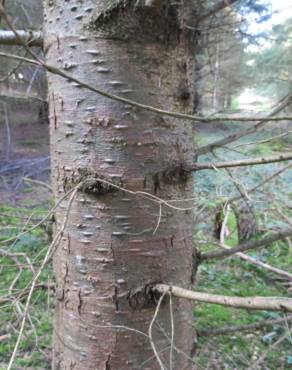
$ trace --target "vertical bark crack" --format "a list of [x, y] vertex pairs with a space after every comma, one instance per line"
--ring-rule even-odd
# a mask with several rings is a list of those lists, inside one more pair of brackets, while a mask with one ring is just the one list
[[105, 370], [111, 370], [110, 359], [111, 361], [111, 355], [108, 355], [108, 358], [105, 364]]

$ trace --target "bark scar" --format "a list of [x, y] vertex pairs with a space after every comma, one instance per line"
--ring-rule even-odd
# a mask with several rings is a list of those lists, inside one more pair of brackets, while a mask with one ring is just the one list
[[111, 361], [111, 355], [108, 355], [108, 357], [105, 364], [105, 370], [111, 370], [110, 359]]
[[116, 285], [115, 288], [113, 289], [115, 289], [113, 297], [113, 301], [115, 305], [116, 311], [119, 311], [119, 303], [118, 292], [118, 288]]
[[81, 289], [79, 289], [78, 292], [78, 306], [77, 308], [79, 316], [81, 316], [82, 299], [81, 294]]
[[57, 127], [57, 117], [55, 103], [55, 96], [53, 92], [52, 94], [52, 98], [53, 112], [53, 116], [54, 128], [56, 131]]
[[172, 235], [170, 239], [172, 249], [174, 246], [175, 235]]

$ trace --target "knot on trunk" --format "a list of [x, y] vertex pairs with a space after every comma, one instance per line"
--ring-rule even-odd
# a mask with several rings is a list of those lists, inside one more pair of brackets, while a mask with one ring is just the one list
[[144, 308], [155, 307], [156, 307], [158, 301], [160, 296], [160, 293], [159, 293], [152, 288], [157, 284], [162, 282], [152, 282], [129, 291], [127, 295], [126, 294], [126, 298], [130, 307], [135, 310], [140, 310]]

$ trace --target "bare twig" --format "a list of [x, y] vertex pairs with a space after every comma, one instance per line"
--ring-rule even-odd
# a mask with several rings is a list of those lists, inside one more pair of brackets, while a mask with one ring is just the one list
[[27, 182], [41, 186], [45, 187], [46, 188], [51, 192], [52, 192], [52, 187], [50, 186], [46, 183], [42, 181], [32, 179], [27, 177], [23, 177], [23, 181]]
[[256, 141], [245, 143], [238, 144], [232, 147], [232, 149], [235, 149], [239, 147], [253, 145], [257, 145], [270, 142], [286, 136], [291, 134], [292, 133], [292, 129], [281, 134], [274, 136], [270, 138], [257, 141]]
[[10, 20], [10, 19], [6, 13], [4, 8], [2, 4], [0, 4], [0, 15], [5, 21], [7, 25], [13, 33], [14, 34], [16, 39], [18, 40], [19, 44], [23, 46], [29, 55], [30, 55], [40, 64], [42, 64], [42, 62], [39, 58], [32, 50], [29, 46], [27, 42], [25, 41], [14, 27], [14, 26]]
[[240, 252], [239, 252], [235, 255], [237, 255], [242, 259], [252, 264], [265, 269], [272, 272], [289, 280], [292, 281], [292, 274], [288, 272], [273, 266], [272, 266], [250, 256], [244, 254]]
[[36, 274], [34, 275], [27, 298], [20, 329], [16, 343], [8, 365], [7, 370], [11, 370], [21, 341], [25, 325], [29, 310], [30, 303], [35, 287], [40, 276], [45, 266], [49, 260], [53, 251], [54, 251], [60, 240], [63, 234], [66, 227], [71, 207], [80, 185], [82, 184], [78, 184], [74, 190], [73, 190], [68, 202], [68, 204], [63, 224], [58, 232], [55, 236], [50, 246], [49, 247], [41, 265]]
[[26, 253], [20, 252], [15, 252], [15, 253], [7, 251], [7, 250], [0, 248], [0, 255], [3, 257], [7, 257], [11, 259], [16, 262], [16, 259], [19, 264], [18, 257], [24, 257], [27, 262], [27, 267], [28, 265], [32, 273], [34, 273], [34, 269], [29, 257], [28, 257]]
[[156, 284], [152, 289], [162, 294], [165, 294], [171, 291], [173, 296], [190, 300], [222, 305], [237, 308], [260, 310], [270, 310], [285, 311], [292, 312], [292, 298], [280, 297], [263, 297], [259, 296], [247, 297], [240, 297], [220, 295], [206, 293], [200, 292], [196, 292], [175, 286], [172, 286], [164, 284]]
[[[30, 289], [31, 288], [23, 288], [25, 289], [21, 289], [21, 290], [11, 294], [12, 295], [7, 295], [0, 297], [0, 305], [7, 304], [5, 303], [16, 301], [20, 301], [24, 299], [28, 296]], [[47, 284], [39, 283], [41, 284], [36, 284], [36, 285], [34, 290], [41, 289], [55, 290], [55, 284]]]
[[228, 249], [222, 250], [216, 250], [212, 252], [201, 254], [199, 258], [201, 262], [202, 261], [211, 259], [215, 258], [218, 259], [227, 257], [239, 252], [243, 252], [248, 250], [260, 248], [273, 243], [284, 239], [292, 235], [292, 229], [285, 229], [277, 233], [263, 238], [259, 240], [252, 241], [248, 241], [238, 245], [239, 246]]
[[226, 168], [237, 167], [248, 166], [264, 164], [274, 163], [283, 161], [290, 160], [292, 159], [292, 154], [290, 153], [286, 153], [288, 154], [283, 154], [276, 156], [265, 157], [249, 159], [241, 160], [228, 161], [209, 163], [197, 163], [193, 165], [190, 169], [193, 171], [197, 171], [209, 169]]
[[152, 330], [153, 330], [153, 326], [158, 315], [161, 304], [166, 294], [170, 292], [163, 292], [158, 301], [153, 317], [150, 323], [148, 332], [150, 343], [156, 358], [161, 370], [165, 370], [165, 367], [160, 358], [159, 354], [157, 350], [153, 339], [153, 335]]
[[170, 312], [171, 330], [170, 347], [170, 370], [173, 370], [173, 358], [174, 340], [174, 322], [173, 307], [172, 298], [172, 294], [173, 293], [169, 292], [169, 302]]
[[162, 204], [159, 204], [159, 213], [157, 223], [155, 228], [153, 232], [153, 235], [156, 233], [159, 227], [161, 221], [162, 213]]
[[[17, 32], [19, 36], [20, 36], [22, 40], [31, 46], [37, 46], [42, 47], [43, 45], [43, 37], [42, 32], [38, 31], [32, 31], [18, 30]], [[6, 30], [1, 30], [0, 33], [0, 45], [22, 45], [19, 40], [12, 31]]]
[[285, 316], [284, 318], [271, 320], [262, 320], [258, 322], [250, 324], [234, 326], [230, 326], [221, 328], [213, 329], [204, 329], [197, 331], [198, 336], [205, 337], [220, 335], [225, 335], [230, 334], [235, 332], [248, 331], [252, 331], [260, 329], [268, 326], [272, 326], [281, 324], [292, 321], [292, 315], [288, 315], [290, 316]]

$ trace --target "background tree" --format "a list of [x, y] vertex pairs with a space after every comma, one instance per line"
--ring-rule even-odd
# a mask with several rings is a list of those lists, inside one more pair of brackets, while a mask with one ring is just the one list
[[280, 99], [291, 91], [291, 81], [290, 77], [291, 73], [291, 53], [289, 52], [291, 45], [292, 28], [291, 23], [291, 19], [289, 19], [284, 22], [273, 27], [271, 31], [266, 33], [265, 37], [262, 38], [261, 42], [262, 46], [255, 52], [251, 52], [249, 56], [254, 75], [257, 74], [257, 77], [261, 82], [259, 89], [265, 95]]

